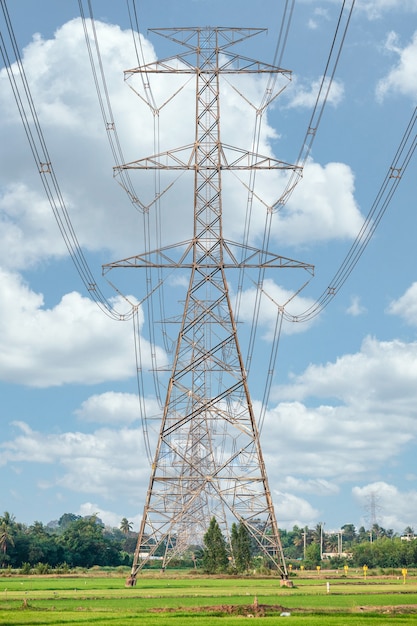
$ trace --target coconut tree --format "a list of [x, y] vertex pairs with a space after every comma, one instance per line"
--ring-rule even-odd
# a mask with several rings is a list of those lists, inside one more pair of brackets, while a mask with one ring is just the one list
[[7, 550], [9, 546], [14, 546], [14, 540], [12, 535], [11, 526], [7, 525], [5, 521], [2, 521], [0, 525], [0, 550], [2, 554], [2, 561], [4, 566], [7, 559]]
[[121, 521], [120, 526], [120, 530], [126, 535], [128, 535], [131, 530], [132, 530], [133, 524], [131, 521], [130, 523], [126, 517], [124, 517]]
[[15, 522], [15, 516], [7, 511], [5, 511], [3, 515], [3, 516], [0, 517], [0, 524], [6, 523], [6, 526], [10, 527], [14, 526]]

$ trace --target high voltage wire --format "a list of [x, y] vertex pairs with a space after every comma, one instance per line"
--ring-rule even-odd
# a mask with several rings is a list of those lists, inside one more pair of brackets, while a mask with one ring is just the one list
[[355, 5], [355, 0], [351, 0], [349, 4], [343, 0], [327, 61], [311, 116], [307, 128], [296, 162], [298, 169], [294, 170], [291, 175], [284, 190], [279, 199], [273, 206], [273, 210], [280, 210], [284, 204], [286, 204], [302, 176], [304, 167], [311, 152], [330, 92], [347, 34]]
[[26, 136], [47, 197], [65, 244], [81, 279], [91, 297], [106, 314], [114, 319], [129, 319], [129, 314], [117, 313], [98, 286], [93, 274], [83, 253], [73, 226], [55, 173], [32, 95], [30, 89], [5, 0], [0, 0], [2, 10], [10, 42], [18, 70], [17, 76], [13, 70], [13, 66], [3, 34], [0, 31], [1, 54]]
[[296, 316], [285, 315], [288, 321], [303, 322], [311, 320], [323, 310], [337, 294], [352, 272], [366, 248], [390, 203], [399, 184], [407, 169], [416, 148], [417, 136], [414, 129], [417, 118], [417, 106], [413, 111], [395, 154], [378, 191], [374, 201], [361, 229], [346, 256], [325, 290], [321, 295], [308, 309]]
[[[138, 305], [132, 307], [129, 314], [120, 314], [116, 312], [99, 288], [81, 249], [63, 198], [53, 167], [28, 83], [5, 0], [0, 0], [8, 33], [19, 72], [15, 75], [5, 41], [0, 33], [1, 53], [24, 129], [48, 199], [62, 236], [76, 268], [89, 294], [106, 314], [115, 319], [133, 318], [137, 357], [140, 363], [139, 325], [137, 319]], [[318, 315], [337, 294], [354, 269], [380, 222], [410, 162], [416, 147], [415, 125], [417, 113], [415, 109], [401, 140], [397, 151], [361, 229], [345, 258], [326, 289], [308, 309], [296, 316], [292, 316], [281, 306], [277, 306], [277, 316], [270, 356], [261, 413], [264, 417], [269, 395], [283, 319], [293, 322], [306, 322]], [[349, 3], [343, 2], [320, 87], [313, 110], [297, 160], [297, 167], [287, 182], [284, 192], [272, 208], [277, 210], [286, 203], [300, 179], [317, 133], [335, 74], [355, 3], [354, 0]], [[82, 1], [78, 0], [80, 9], [94, 81], [107, 134], [116, 165], [124, 162], [122, 149], [115, 124], [90, 1], [88, 2], [99, 71], [97, 73], [89, 36]], [[158, 289], [160, 296], [160, 309], [164, 312], [164, 300], [161, 289], [164, 282], [160, 274], [156, 286], [152, 286], [152, 276], [146, 276], [151, 288], [145, 299], [148, 303], [148, 317], [150, 322], [153, 365], [155, 377], [158, 367], [154, 360], [156, 343], [154, 332], [155, 320], [151, 294]], [[290, 28], [294, 2], [286, 1], [273, 62], [281, 63]], [[145, 215], [145, 248], [149, 250], [149, 210], [140, 200], [127, 173], [118, 168], [125, 189], [131, 201]], [[252, 321], [247, 358], [248, 370], [251, 362], [259, 319], [261, 298], [263, 293], [264, 269], [258, 275], [259, 288]], [[138, 63], [144, 65], [143, 51], [135, 0], [131, 0], [132, 11], [127, 0], [132, 32]], [[154, 112], [154, 126], [155, 144], [159, 146], [159, 114], [148, 77], [145, 91], [149, 105]], [[245, 228], [244, 241], [249, 241], [249, 235], [255, 179], [254, 175], [249, 181], [248, 194], [247, 224]], [[271, 231], [271, 216], [273, 211], [267, 211], [262, 250], [267, 250]], [[253, 148], [259, 145], [262, 110], [253, 135]], [[272, 85], [269, 81], [262, 100], [262, 108], [266, 106]], [[155, 197], [160, 198], [159, 171], [155, 180]], [[243, 275], [239, 280], [238, 298], [242, 295]], [[158, 384], [155, 379], [157, 396], [162, 404]], [[157, 218], [157, 231], [160, 238], [160, 218]], [[137, 28], [138, 46], [133, 26], [134, 20]], [[138, 365], [137, 371], [142, 375], [142, 368]], [[163, 338], [167, 339], [167, 332], [162, 332]], [[159, 199], [156, 204], [159, 213]], [[143, 390], [143, 382], [138, 387]]]
[[[268, 251], [271, 233], [273, 213], [285, 205], [302, 177], [305, 164], [311, 152], [335, 76], [336, 71], [344, 44], [355, 4], [355, 0], [347, 4], [344, 0], [341, 7], [327, 60], [313, 109], [294, 169], [290, 175], [285, 188], [279, 199], [266, 212], [265, 224], [261, 249]], [[284, 315], [288, 319], [284, 307], [277, 306], [277, 313], [269, 359], [269, 363], [265, 382], [259, 422], [261, 429], [265, 416], [276, 362]], [[256, 284], [257, 286], [246, 359], [246, 371], [250, 373], [257, 332], [262, 300], [265, 295], [263, 287], [265, 275], [265, 268], [260, 268]], [[286, 3], [274, 60], [278, 59], [281, 64], [290, 26], [293, 9], [293, 4], [289, 9]], [[254, 186], [249, 189], [247, 214], [245, 225], [247, 229], [245, 236], [249, 241], [249, 228], [251, 217]], [[237, 318], [243, 291], [243, 272], [241, 272], [237, 294]], [[285, 44], [280, 47], [281, 37]], [[260, 124], [262, 116], [258, 115]]]

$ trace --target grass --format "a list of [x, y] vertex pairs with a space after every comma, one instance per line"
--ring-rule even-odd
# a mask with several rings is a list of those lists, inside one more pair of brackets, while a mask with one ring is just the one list
[[[125, 575], [92, 576], [87, 574], [76, 577], [55, 577], [17, 576], [0, 578], [0, 625], [5, 626], [69, 626], [73, 624], [84, 626], [128, 626], [140, 622], [141, 626], [221, 626], [239, 626], [247, 621], [248, 614], [262, 617], [262, 625], [276, 624], [282, 612], [290, 613], [292, 626], [378, 626], [382, 624], [408, 626], [417, 622], [417, 579], [410, 578], [405, 584], [396, 576], [367, 579], [335, 576], [296, 578], [292, 589], [281, 588], [277, 578], [211, 578], [173, 573], [160, 575], [142, 574], [134, 588], [124, 588]], [[258, 608], [254, 604], [255, 596]]]

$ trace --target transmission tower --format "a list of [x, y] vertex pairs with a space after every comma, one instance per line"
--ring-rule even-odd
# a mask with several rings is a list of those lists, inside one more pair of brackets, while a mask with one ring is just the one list
[[369, 530], [370, 540], [372, 543], [375, 532], [377, 536], [379, 525], [379, 515], [383, 509], [379, 503], [380, 497], [377, 492], [372, 491], [367, 497], [367, 503], [365, 508], [367, 515], [367, 519], [369, 522]]
[[[162, 569], [190, 545], [201, 544], [211, 518], [215, 517], [228, 541], [232, 521], [244, 524], [254, 545], [286, 579], [287, 572], [248, 385], [226, 275], [230, 269], [260, 268], [302, 268], [312, 273], [312, 266], [224, 239], [222, 220], [222, 172], [228, 170], [295, 169], [291, 164], [222, 144], [220, 130], [220, 76], [227, 74], [274, 74], [287, 72], [279, 68], [230, 53], [229, 47], [259, 33], [262, 29], [206, 28], [157, 29], [151, 31], [187, 48], [185, 53], [127, 71], [128, 77], [138, 73], [145, 83], [152, 73], [189, 74], [195, 76], [195, 131], [193, 144], [155, 155], [124, 165], [119, 169], [192, 170], [194, 178], [193, 236], [191, 240], [112, 263], [104, 267], [181, 268], [190, 270], [189, 283], [169, 381], [159, 434], [129, 584], [134, 585], [138, 574], [152, 556], [163, 548]], [[277, 95], [269, 92], [269, 102]]]

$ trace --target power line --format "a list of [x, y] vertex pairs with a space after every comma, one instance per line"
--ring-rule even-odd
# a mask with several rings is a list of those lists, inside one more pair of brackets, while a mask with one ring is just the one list
[[413, 111], [411, 117], [403, 134], [393, 159], [388, 169], [366, 218], [356, 238], [340, 266], [324, 291], [308, 309], [296, 316], [292, 316], [286, 313], [285, 317], [288, 321], [297, 322], [304, 322], [309, 321], [318, 315], [327, 306], [340, 290], [356, 266], [380, 223], [407, 169], [416, 148], [417, 140], [417, 135], [414, 130], [417, 119], [417, 106]]
[[0, 32], [1, 53], [15, 100], [35, 164], [40, 175], [42, 184], [67, 249], [80, 277], [90, 296], [106, 314], [114, 319], [121, 320], [127, 319], [132, 315], [117, 313], [100, 289], [83, 253], [69, 215], [53, 166], [28, 82], [11, 21], [5, 0], [0, 0], [2, 10], [10, 42], [18, 70], [17, 74], [13, 72], [13, 67], [3, 35]]

